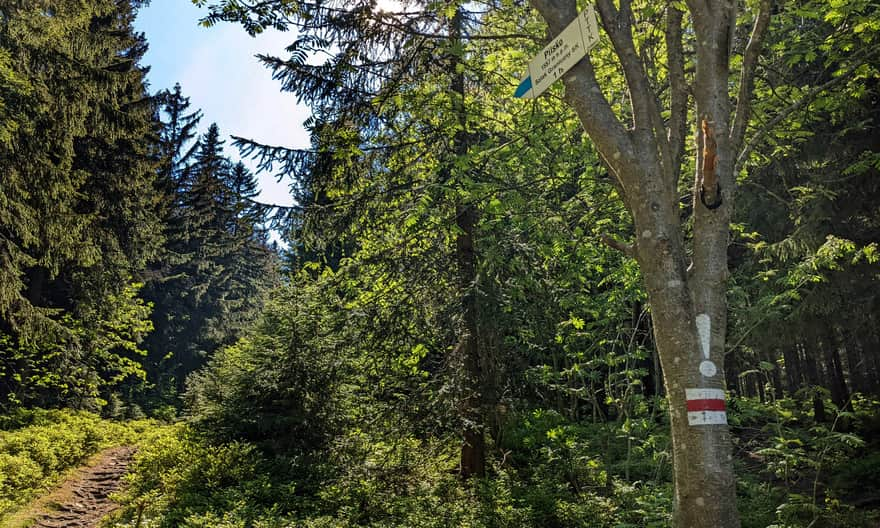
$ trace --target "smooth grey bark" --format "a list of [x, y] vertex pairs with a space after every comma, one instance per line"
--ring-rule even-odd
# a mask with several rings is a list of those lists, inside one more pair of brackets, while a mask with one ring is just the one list
[[[668, 120], [663, 120], [662, 103], [653, 89], [647, 65], [636, 50], [633, 37], [631, 0], [596, 0], [602, 26], [610, 39], [629, 88], [631, 123], [625, 124], [616, 116], [598, 84], [592, 60], [588, 55], [564, 76], [566, 97], [615, 179], [636, 228], [633, 253], [640, 266], [651, 307], [655, 341], [663, 371], [671, 418], [675, 487], [673, 525], [680, 528], [726, 528], [739, 526], [729, 431], [727, 424], [689, 425], [686, 389], [724, 389], [723, 357], [727, 319], [726, 291], [728, 235], [735, 190], [734, 165], [745, 136], [755, 67], [770, 15], [770, 0], [762, 0], [744, 56], [736, 112], [731, 107], [729, 58], [735, 21], [734, 3], [723, 0], [687, 0], [694, 46], [690, 51], [697, 66], [690, 84], [685, 74], [684, 13], [667, 3], [665, 39], [667, 60]], [[684, 156], [691, 99], [696, 120], [690, 127], [697, 137], [696, 170], [693, 188], [694, 212], [692, 255], [687, 254], [680, 218], [678, 188]], [[574, 0], [531, 0], [555, 36], [577, 15]], [[709, 356], [718, 370], [710, 375], [700, 371], [700, 363], [705, 360], [695, 319], [699, 313], [711, 321]]]

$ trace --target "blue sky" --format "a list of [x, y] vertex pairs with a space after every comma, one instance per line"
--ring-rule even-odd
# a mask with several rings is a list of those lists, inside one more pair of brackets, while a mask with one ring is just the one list
[[[308, 136], [300, 124], [310, 115], [308, 109], [297, 105], [292, 94], [280, 93], [280, 84], [272, 80], [270, 71], [261, 66], [255, 57], [257, 53], [284, 55], [284, 48], [293, 39], [293, 34], [271, 31], [252, 39], [237, 25], [223, 24], [209, 28], [199, 26], [198, 21], [206, 11], [193, 6], [190, 0], [151, 0], [151, 4], [140, 11], [135, 25], [137, 30], [145, 33], [151, 48], [142, 62], [152, 68], [148, 77], [153, 92], [171, 87], [179, 81], [185, 95], [191, 98], [192, 107], [203, 110], [202, 133], [215, 121], [226, 138], [232, 134], [249, 138], [264, 143], [302, 148], [309, 145]], [[261, 201], [279, 204], [291, 204], [286, 182], [277, 183], [272, 175], [262, 173], [259, 177], [262, 190]], [[227, 140], [226, 154], [237, 160], [238, 153]]]

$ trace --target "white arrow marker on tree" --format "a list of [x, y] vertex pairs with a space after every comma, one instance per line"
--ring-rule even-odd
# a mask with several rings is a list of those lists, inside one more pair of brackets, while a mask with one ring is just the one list
[[515, 97], [519, 98], [532, 99], [537, 97], [583, 58], [599, 41], [599, 34], [595, 11], [593, 7], [589, 5], [572, 22], [539, 53], [530, 61], [527, 72], [515, 92]]

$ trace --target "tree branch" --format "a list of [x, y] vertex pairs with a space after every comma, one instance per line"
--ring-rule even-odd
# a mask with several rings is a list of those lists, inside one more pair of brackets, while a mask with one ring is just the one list
[[602, 24], [609, 36], [623, 68], [633, 109], [634, 125], [636, 135], [640, 141], [649, 140], [655, 122], [660, 121], [659, 113], [656, 121], [651, 109], [650, 99], [653, 95], [641, 60], [636, 52], [632, 37], [631, 23], [633, 16], [630, 5], [628, 1], [621, 1], [620, 11], [616, 10], [611, 0], [596, 0], [596, 6], [602, 20]]
[[634, 244], [626, 244], [614, 238], [607, 233], [600, 233], [600, 240], [606, 245], [621, 252], [631, 258], [635, 258], [635, 249]]
[[[739, 172], [753, 150], [764, 138], [777, 125], [793, 113], [801, 108], [816, 98], [819, 94], [840, 83], [847, 79], [856, 69], [865, 63], [865, 61], [860, 61], [853, 64], [848, 68], [836, 77], [820, 85], [813, 88], [798, 100], [779, 112], [775, 117], [766, 123], [757, 131], [752, 135], [749, 141], [742, 150], [737, 158], [734, 170], [734, 174]], [[868, 55], [867, 59], [872, 55]]]
[[604, 27], [609, 35], [623, 69], [630, 95], [634, 121], [634, 136], [642, 152], [651, 152], [655, 147], [661, 169], [666, 174], [664, 180], [672, 180], [671, 154], [657, 96], [653, 91], [642, 59], [636, 51], [632, 34], [632, 22], [634, 18], [630, 0], [620, 0], [620, 9], [616, 10], [611, 0], [597, 0], [596, 4]]
[[[627, 185], [621, 180], [621, 169], [628, 164], [635, 163], [635, 150], [631, 139], [613, 111], [599, 85], [590, 56], [588, 54], [563, 77], [566, 88], [566, 98], [576, 112], [585, 130], [617, 179], [625, 195]], [[532, 5], [537, 9], [547, 23], [551, 34], [558, 34], [577, 16], [575, 0], [531, 0]]]
[[742, 146], [751, 111], [751, 98], [754, 87], [754, 80], [758, 61], [769, 24], [771, 15], [772, 0], [761, 0], [751, 35], [744, 52], [740, 78], [740, 84], [734, 119], [731, 128], [731, 152], [738, 152]]
[[680, 175], [684, 152], [687, 118], [688, 89], [685, 76], [682, 22], [684, 13], [669, 3], [667, 10], [667, 24], [665, 36], [668, 58], [668, 74], [670, 86], [670, 113], [668, 135], [669, 148], [671, 156], [670, 167], [676, 181]]

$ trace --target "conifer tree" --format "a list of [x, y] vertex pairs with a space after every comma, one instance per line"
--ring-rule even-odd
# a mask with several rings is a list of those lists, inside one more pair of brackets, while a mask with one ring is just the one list
[[181, 85], [177, 83], [172, 90], [164, 90], [156, 97], [161, 105], [161, 112], [169, 121], [164, 122], [160, 134], [160, 153], [164, 163], [160, 171], [160, 176], [166, 183], [168, 194], [172, 194], [177, 190], [176, 186], [182, 181], [182, 174], [189, 165], [196, 151], [198, 144], [192, 141], [197, 135], [198, 126], [202, 118], [202, 112], [199, 110], [187, 113], [191, 105], [189, 97], [183, 97]]
[[202, 365], [218, 347], [232, 343], [240, 332], [255, 316], [262, 302], [263, 290], [276, 279], [273, 270], [275, 256], [267, 247], [261, 232], [266, 213], [254, 201], [258, 187], [253, 176], [242, 164], [234, 165], [225, 157], [219, 127], [213, 123], [194, 145], [189, 145], [201, 113], [186, 113], [190, 104], [178, 87], [166, 96], [164, 111], [168, 118], [162, 134], [164, 150], [170, 161], [166, 169], [166, 181], [173, 191], [169, 198], [166, 256], [145, 296], [155, 304], [154, 323], [157, 330], [149, 336], [146, 347], [149, 351], [150, 377], [161, 400], [166, 401], [183, 388], [187, 375]]
[[[324, 239], [350, 239], [347, 257], [370, 264], [378, 285], [387, 273], [413, 289], [422, 289], [435, 298], [428, 304], [452, 320], [435, 337], [445, 352], [447, 394], [453, 394], [454, 427], [462, 442], [460, 469], [462, 477], [484, 474], [485, 409], [492, 406], [486, 379], [493, 368], [488, 349], [498, 341], [478, 319], [493, 311], [480, 306], [490, 302], [480, 281], [479, 212], [481, 205], [479, 188], [485, 193], [486, 175], [468, 161], [473, 147], [490, 134], [480, 134], [479, 110], [471, 110], [471, 101], [468, 42], [480, 18], [459, 4], [415, 4], [403, 12], [387, 12], [366, 1], [340, 9], [329, 5], [303, 5], [304, 12], [290, 11], [290, 4], [272, 1], [253, 8], [225, 1], [219, 2], [205, 21], [238, 20], [252, 33], [276, 24], [292, 24], [299, 30], [290, 58], [260, 57], [287, 89], [314, 106], [313, 135], [315, 146], [312, 152], [268, 148], [240, 139], [246, 150], [261, 156], [264, 168], [280, 161], [286, 173], [308, 189], [304, 224], [313, 233], [323, 231]], [[331, 53], [325, 64], [315, 65], [307, 61], [309, 53], [319, 50]], [[345, 198], [345, 205], [328, 202], [326, 193]], [[408, 323], [398, 322], [394, 330], [403, 332]], [[430, 287], [423, 282], [425, 275], [432, 278]]]
[[106, 387], [140, 370], [137, 344], [148, 329], [146, 306], [136, 298], [134, 284], [147, 261], [154, 257], [161, 238], [158, 226], [158, 204], [154, 186], [152, 103], [144, 87], [144, 70], [138, 65], [147, 47], [142, 37], [135, 34], [131, 24], [140, 2], [0, 2], [4, 22], [0, 31], [0, 62], [4, 63], [3, 105], [18, 119], [0, 148], [2, 163], [0, 211], [0, 334], [0, 405], [27, 403], [93, 405]]

